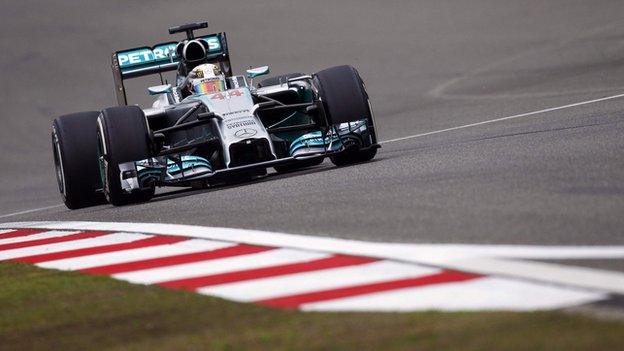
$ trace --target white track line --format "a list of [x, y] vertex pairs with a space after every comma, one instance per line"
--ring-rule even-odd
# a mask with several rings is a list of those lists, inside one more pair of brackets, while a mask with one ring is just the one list
[[416, 277], [438, 273], [439, 269], [415, 265], [384, 261], [347, 267], [327, 269], [286, 275], [218, 285], [198, 289], [199, 293], [215, 296], [237, 301], [246, 302], [311, 292], [345, 287], [355, 285], [366, 284], [397, 279]]
[[37, 208], [20, 211], [2, 215], [0, 215], [0, 218], [4, 218], [14, 216], [31, 213], [36, 212], [38, 212], [46, 210], [61, 207], [65, 205], [59, 204], [55, 205]]
[[499, 259], [485, 257], [480, 258], [474, 258], [449, 262], [450, 265], [474, 272], [477, 271], [483, 274], [496, 275], [505, 275], [532, 280], [548, 282], [570, 286], [582, 286], [583, 288], [616, 293], [624, 294], [624, 274], [620, 272], [600, 270], [591, 268], [568, 266], [558, 264], [529, 261], [523, 261]]
[[[397, 142], [435, 134], [467, 128], [475, 126], [483, 125], [497, 122], [507, 120], [534, 115], [564, 109], [580, 106], [598, 102], [610, 100], [624, 97], [624, 93], [612, 96], [565, 105], [536, 111], [509, 116], [475, 123], [464, 125], [418, 134], [388, 140], [380, 141], [379, 144], [383, 144]], [[50, 209], [65, 206], [59, 203], [59, 205], [55, 205], [32, 209], [1, 215], [0, 218], [4, 218], [14, 216], [42, 211]]]
[[407, 136], [378, 142], [381, 144], [389, 143], [407, 140], [441, 133], [451, 131], [482, 125], [529, 116], [550, 112], [595, 103], [624, 97], [624, 94], [610, 96], [581, 102], [555, 107], [529, 112], [480, 122], [458, 126], [444, 129]]
[[440, 262], [475, 257], [492, 257], [530, 259], [624, 259], [624, 246], [608, 245], [601, 246], [587, 245], [565, 246], [515, 245], [438, 244], [381, 243], [316, 236], [311, 236], [255, 230], [160, 223], [98, 222], [77, 221], [73, 222], [53, 221], [25, 222], [0, 223], [0, 228], [33, 228], [69, 230], [120, 231], [177, 236], [200, 238], [219, 241], [242, 243], [253, 245], [277, 247], [285, 247], [316, 251], [349, 254], [372, 257], [401, 259], [407, 261], [412, 261], [417, 258], [429, 262]]

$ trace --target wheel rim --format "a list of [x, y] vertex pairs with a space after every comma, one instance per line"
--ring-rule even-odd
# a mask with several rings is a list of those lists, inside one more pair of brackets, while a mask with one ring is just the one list
[[66, 194], [65, 176], [64, 174], [62, 157], [59, 138], [56, 132], [55, 128], [53, 128], [52, 136], [53, 150], [55, 170], [58, 188], [59, 188], [59, 191], [65, 200]]
[[372, 143], [377, 143], [376, 128], [374, 114], [371, 102], [364, 82], [361, 78], [358, 72], [358, 77], [364, 93], [370, 116], [369, 120], [369, 132], [371, 135]]
[[102, 182], [102, 186], [105, 197], [110, 203], [110, 192], [109, 194], [110, 186], [108, 180], [108, 165], [106, 161], [106, 148], [105, 141], [103, 133], [103, 127], [102, 122], [98, 117], [98, 128], [97, 132], [98, 146], [98, 164], [100, 173], [100, 177]]

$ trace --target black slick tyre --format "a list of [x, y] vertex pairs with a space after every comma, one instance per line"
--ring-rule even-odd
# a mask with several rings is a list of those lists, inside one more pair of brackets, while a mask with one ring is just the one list
[[329, 158], [336, 166], [343, 166], [355, 163], [370, 161], [374, 158], [377, 152], [377, 141], [371, 104], [363, 81], [355, 68], [347, 65], [329, 68], [316, 73], [315, 78], [323, 104], [326, 116], [330, 124], [336, 126], [343, 123], [353, 122], [365, 119], [367, 120], [368, 140], [360, 140], [359, 144], [352, 140], [346, 145], [344, 151]]
[[104, 109], [97, 121], [97, 135], [100, 166], [104, 193], [108, 202], [115, 206], [119, 206], [151, 200], [154, 194], [154, 187], [127, 192], [121, 187], [120, 170], [119, 165], [126, 162], [142, 160], [150, 157], [148, 128], [144, 113], [138, 106], [122, 106]]
[[103, 194], [96, 191], [102, 188], [99, 171], [98, 162], [96, 127], [96, 122], [99, 112], [89, 111], [65, 115], [57, 118], [53, 121], [51, 134], [56, 178], [63, 201], [69, 209], [77, 209], [102, 204], [106, 202]]

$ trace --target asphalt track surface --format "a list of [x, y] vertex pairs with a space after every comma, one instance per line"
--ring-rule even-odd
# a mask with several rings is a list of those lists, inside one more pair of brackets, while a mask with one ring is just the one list
[[[318, 1], [239, 1], [181, 2], [151, 1], [3, 1], [0, 16], [0, 70], [4, 87], [0, 92], [0, 221], [65, 220], [156, 222], [245, 228], [376, 241], [511, 244], [624, 244], [624, 97], [611, 99], [396, 141], [400, 138], [624, 93], [624, 2], [620, 1]], [[227, 31], [235, 71], [268, 63], [274, 73], [311, 72], [335, 65], [351, 64], [357, 67], [366, 81], [376, 115], [379, 138], [386, 141], [374, 162], [336, 169], [328, 160], [320, 167], [284, 175], [273, 175], [249, 184], [203, 190], [186, 190], [161, 195], [149, 203], [119, 208], [106, 205], [71, 212], [61, 205], [54, 177], [49, 134], [53, 117], [82, 110], [96, 110], [115, 104], [109, 59], [114, 50], [167, 41], [169, 26], [208, 18], [212, 31]]]

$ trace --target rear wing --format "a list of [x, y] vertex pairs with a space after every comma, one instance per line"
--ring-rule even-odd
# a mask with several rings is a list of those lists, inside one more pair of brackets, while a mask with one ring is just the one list
[[[127, 105], [127, 97], [123, 80], [177, 70], [178, 69], [179, 59], [176, 54], [176, 47], [178, 43], [174, 41], [158, 44], [151, 47], [147, 46], [118, 51], [112, 54], [112, 69], [117, 101], [120, 106]], [[220, 64], [223, 71], [226, 76], [232, 76], [227, 40], [225, 32], [196, 37], [207, 41], [209, 45], [209, 49], [207, 55], [207, 62]]]

